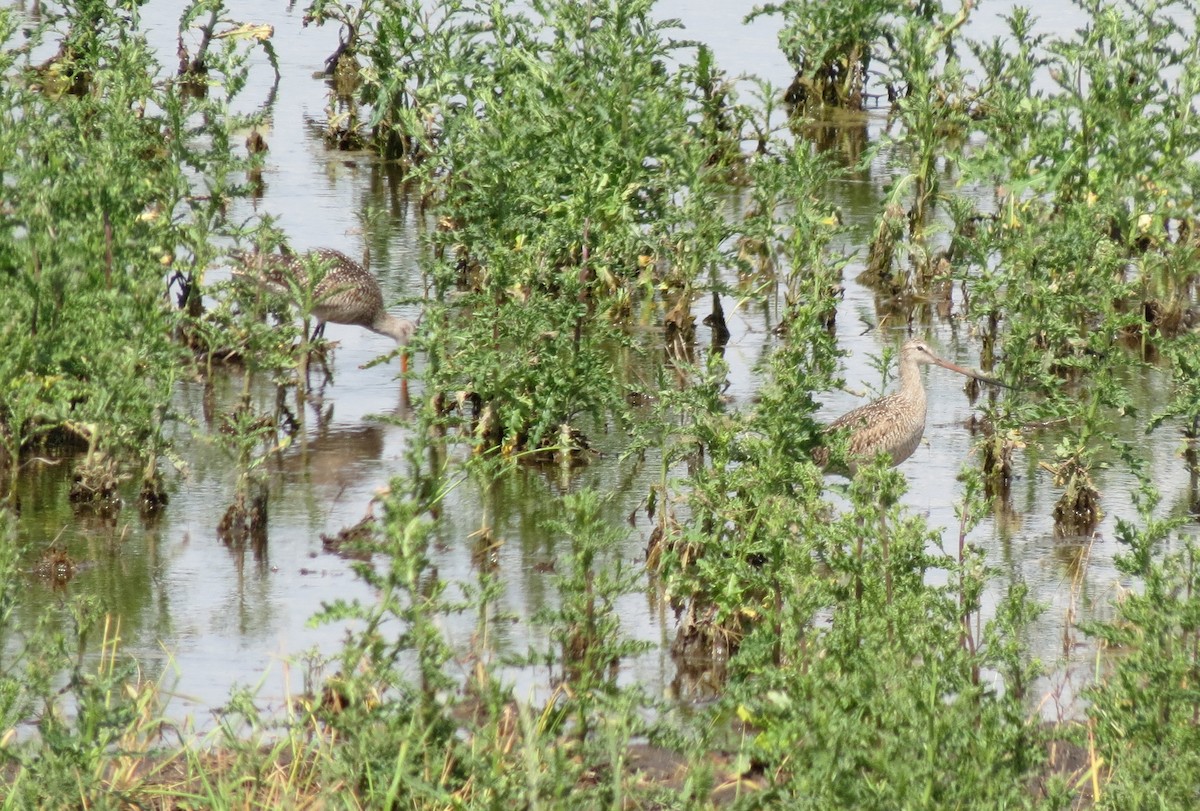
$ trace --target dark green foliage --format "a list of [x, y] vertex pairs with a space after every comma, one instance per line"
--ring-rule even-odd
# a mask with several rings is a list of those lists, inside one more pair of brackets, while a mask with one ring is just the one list
[[544, 3], [533, 6], [537, 16], [515, 15], [495, 5], [489, 12], [491, 36], [472, 37], [474, 59], [491, 68], [486, 80], [440, 85], [439, 134], [420, 170], [441, 225], [433, 239], [442, 261], [436, 268], [430, 382], [437, 390], [468, 392], [487, 416], [478, 434], [482, 448], [535, 449], [552, 442], [579, 414], [621, 419], [624, 378], [611, 359], [623, 340], [610, 320], [628, 315], [637, 298], [665, 282], [687, 305], [695, 279], [711, 268], [728, 227], [697, 231], [717, 210], [709, 166], [718, 134], [698, 132], [692, 115], [703, 92], [689, 85], [682, 71], [671, 74], [667, 66], [674, 49], [645, 4]]
[[[739, 717], [753, 732], [741, 751], [768, 776], [770, 802], [799, 807], [941, 807], [1025, 805], [1029, 783], [1039, 766], [1039, 731], [1027, 722], [1023, 689], [1034, 677], [1020, 636], [1032, 617], [1024, 590], [1015, 588], [977, 639], [968, 628], [978, 608], [985, 575], [974, 554], [956, 560], [929, 552], [940, 540], [922, 521], [894, 505], [904, 489], [899, 473], [875, 467], [860, 471], [850, 488], [851, 505], [840, 514], [824, 499], [822, 483], [808, 457], [818, 427], [784, 408], [783, 393], [793, 393], [822, 368], [805, 366], [806, 353], [791, 345], [777, 354], [774, 377], [742, 437], [730, 446], [717, 439], [704, 447], [712, 462], [690, 482], [690, 522], [677, 532], [667, 523], [658, 568], [671, 597], [686, 608], [674, 651], [686, 659], [728, 657], [729, 682], [723, 692], [720, 718]], [[950, 572], [950, 586], [928, 586], [932, 570]], [[963, 507], [979, 513], [983, 505], [973, 502]]]
[[163, 137], [160, 122], [132, 115], [155, 95], [148, 55], [139, 43], [120, 36], [76, 53], [76, 65], [86, 52], [95, 92], [54, 97], [19, 82], [6, 81], [2, 109], [6, 180], [13, 204], [4, 213], [3, 262], [12, 271], [3, 281], [7, 313], [3, 327], [2, 388], [10, 393], [0, 411], [0, 434], [12, 456], [37, 438], [65, 429], [87, 441], [102, 432], [105, 444], [126, 453], [143, 445], [153, 428], [153, 414], [169, 396], [179, 358], [171, 343], [172, 315], [165, 305], [163, 276], [175, 250], [168, 220], [160, 215], [178, 200], [183, 175], [157, 143]]
[[782, 626], [784, 657], [771, 667], [772, 648], [752, 636], [732, 664], [734, 676], [726, 703], [755, 730], [748, 754], [771, 774], [775, 798], [795, 807], [949, 807], [1025, 805], [1028, 781], [1040, 762], [1037, 730], [1028, 724], [1019, 685], [1028, 681], [1018, 636], [1029, 618], [1013, 611], [1026, 597], [1020, 589], [1009, 596], [998, 619], [987, 626], [979, 640], [969, 640], [964, 631], [964, 614], [977, 610], [977, 604], [964, 604], [957, 584], [939, 588], [925, 584], [932, 569], [950, 570], [953, 580], [980, 585], [973, 559], [956, 562], [925, 551], [937, 540], [918, 518], [876, 505], [897, 495], [898, 474], [873, 468], [861, 472], [851, 488], [852, 510], [829, 524], [811, 523], [809, 537], [795, 540], [804, 549], [818, 549], [829, 565], [797, 571], [792, 591], [793, 612]]

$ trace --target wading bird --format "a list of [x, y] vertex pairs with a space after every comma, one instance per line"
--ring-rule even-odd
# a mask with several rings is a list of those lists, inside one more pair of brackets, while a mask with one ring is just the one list
[[[999, 381], [942, 359], [935, 355], [923, 340], [913, 339], [905, 343], [900, 352], [899, 365], [899, 387], [897, 391], [842, 415], [824, 430], [829, 434], [845, 429], [849, 434], [847, 466], [851, 477], [855, 474], [859, 465], [867, 463], [880, 452], [886, 452], [891, 458], [892, 466], [898, 465], [910, 457], [919, 444], [924, 431], [926, 418], [926, 395], [919, 373], [919, 366], [933, 364], [981, 381], [998, 385], [1005, 385]], [[814, 455], [814, 460], [823, 466], [828, 460], [828, 451], [821, 447]]]
[[313, 267], [325, 267], [325, 272], [312, 288], [313, 314], [317, 322], [311, 337], [315, 339], [323, 334], [325, 323], [329, 322], [362, 327], [394, 339], [401, 348], [401, 371], [406, 374], [408, 365], [407, 345], [416, 327], [412, 321], [391, 315], [385, 310], [382, 291], [378, 281], [363, 266], [340, 251], [326, 248], [318, 248], [302, 255], [291, 253], [265, 254], [258, 252], [235, 252], [234, 256], [242, 266], [233, 270], [235, 277], [250, 278], [267, 289], [286, 295], [290, 293], [288, 280], [304, 289], [310, 287], [309, 270]]

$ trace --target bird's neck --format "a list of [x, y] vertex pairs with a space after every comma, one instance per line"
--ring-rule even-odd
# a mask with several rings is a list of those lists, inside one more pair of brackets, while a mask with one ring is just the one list
[[391, 337], [399, 344], [407, 344], [411, 329], [407, 322], [386, 312], [377, 316], [371, 327], [372, 331]]
[[899, 393], [911, 399], [925, 401], [925, 392], [920, 377], [919, 364], [912, 362], [902, 362], [899, 366]]

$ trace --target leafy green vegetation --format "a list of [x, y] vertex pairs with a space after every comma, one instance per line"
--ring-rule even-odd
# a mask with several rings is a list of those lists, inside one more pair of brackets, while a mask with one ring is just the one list
[[[179, 74], [168, 76], [139, 29], [139, 4], [69, 3], [40, 23], [0, 10], [0, 292], [0, 414], [4, 507], [0, 509], [1, 795], [10, 807], [657, 807], [946, 808], [1191, 807], [1200, 784], [1195, 513], [1200, 491], [1195, 206], [1200, 25], [1184, 2], [1134, 6], [1079, 0], [1082, 28], [1043, 35], [1028, 10], [1013, 9], [1005, 38], [975, 43], [966, 32], [973, 5], [785, 2], [752, 13], [782, 17], [781, 45], [796, 75], [786, 99], [802, 117], [833, 106], [862, 110], [876, 80], [889, 100], [887, 128], [851, 168], [774, 117], [775, 97], [747, 103], [706, 46], [682, 42], [649, 0], [512, 4], [313, 1], [305, 22], [340, 25], [324, 133], [331, 148], [368, 147], [400, 171], [428, 229], [421, 263], [428, 290], [414, 345], [422, 356], [404, 468], [361, 527], [356, 570], [372, 599], [331, 601], [312, 620], [348, 629], [338, 652], [306, 659], [305, 682], [278, 714], [263, 714], [250, 691], [235, 692], [203, 741], [165, 720], [166, 687], [149, 682], [119, 646], [119, 624], [102, 600], [69, 596], [70, 623], [8, 633], [30, 551], [16, 528], [17, 485], [32, 454], [55, 450], [72, 461], [79, 507], [119, 511], [122, 480], [137, 475], [147, 511], [167, 508], [163, 479], [183, 442], [212, 442], [233, 468], [234, 497], [218, 528], [230, 548], [264, 554], [272, 462], [305, 432], [312, 380], [330, 346], [309, 340], [316, 266], [281, 301], [253, 285], [207, 281], [204, 271], [242, 247], [272, 250], [288, 241], [268, 217], [229, 223], [229, 203], [262, 189], [260, 141], [234, 138], [260, 121], [231, 113], [259, 54], [279, 73], [269, 31], [231, 19], [221, 1], [200, 0], [181, 15]], [[984, 432], [952, 495], [958, 526], [943, 530], [910, 505], [905, 474], [877, 460], [845, 483], [821, 469], [819, 399], [839, 386], [841, 295], [849, 268], [880, 298], [872, 325], [885, 333], [946, 323], [980, 340], [982, 360], [1013, 388], [980, 404]], [[1011, 497], [1020, 459], [1034, 483], [1053, 483], [1057, 536], [1090, 537], [1110, 503], [1099, 473], [1116, 466], [1134, 482], [1136, 517], [1116, 521], [1123, 585], [1111, 618], [1083, 628], [1107, 654], [1087, 686], [1088, 704], [1045, 724], [1029, 636], [1043, 609], [1020, 580], [1000, 582], [969, 533]], [[538, 525], [563, 551], [540, 572], [551, 599], [529, 619], [544, 642], [513, 651], [496, 641], [511, 622], [495, 561], [500, 529], [485, 512], [467, 577], [450, 577], [438, 563], [447, 502], [467, 485], [487, 491], [549, 460], [561, 481]], [[1117, 429], [1136, 415], [1129, 377], [1156, 364], [1171, 393], [1138, 430], [1183, 430], [1193, 514], [1162, 510], [1149, 455]], [[650, 521], [644, 559], [630, 560], [616, 501], [574, 477], [600, 447], [631, 469], [654, 469], [638, 512]], [[653, 695], [624, 669], [654, 647], [630, 636], [621, 608], [638, 599], [678, 619], [668, 651], [678, 676], [674, 698]], [[777, 326], [754, 370], [755, 396], [731, 402], [725, 306], [770, 311]], [[228, 362], [243, 373], [234, 407], [182, 431], [171, 399], [184, 377], [211, 389]], [[832, 191], [848, 178], [887, 171], [867, 215], [846, 227]], [[697, 307], [712, 300], [709, 347], [697, 343]], [[476, 628], [465, 642], [446, 629], [463, 616]]]

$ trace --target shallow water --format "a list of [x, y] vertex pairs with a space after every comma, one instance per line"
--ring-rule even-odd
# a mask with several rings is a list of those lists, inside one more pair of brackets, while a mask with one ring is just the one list
[[[119, 611], [124, 647], [175, 691], [168, 715], [193, 718], [199, 727], [227, 698], [231, 685], [259, 685], [260, 705], [269, 709], [303, 686], [299, 659], [306, 650], [334, 651], [345, 633], [343, 626], [310, 627], [308, 620], [325, 600], [373, 598], [343, 559], [323, 552], [320, 536], [353, 524], [366, 513], [375, 493], [405, 469], [404, 451], [411, 432], [394, 365], [361, 366], [392, 349], [388, 338], [331, 323], [326, 337], [339, 343], [332, 362], [333, 380], [317, 392], [307, 412], [308, 434], [285, 454], [272, 477], [268, 544], [262, 555], [232, 552], [216, 535], [216, 525], [233, 494], [232, 460], [181, 424], [178, 448], [187, 471], [170, 479], [170, 505], [148, 525], [129, 507], [110, 520], [75, 516], [67, 504], [70, 464], [34, 464], [21, 485], [20, 535], [37, 549], [59, 541], [85, 566], [63, 590], [31, 575], [15, 621], [30, 630], [39, 617], [64, 613], [67, 594], [101, 594]], [[234, 18], [273, 24], [282, 77], [265, 136], [270, 146], [262, 199], [237, 203], [232, 220], [269, 212], [299, 250], [325, 245], [359, 256], [367, 245], [389, 302], [420, 298], [419, 219], [370, 154], [328, 152], [320, 139], [327, 88], [312, 76], [336, 45], [337, 30], [301, 27], [302, 9], [244, 3], [232, 9]], [[1068, 610], [1074, 605], [1075, 619], [1106, 614], [1124, 583], [1113, 568], [1115, 516], [1133, 516], [1128, 476], [1103, 470], [1097, 477], [1106, 516], [1092, 539], [1056, 539], [1050, 517], [1058, 493], [1030, 450], [1019, 459], [1009, 512], [988, 517], [970, 536], [999, 572], [988, 599], [994, 601], [1009, 582], [1024, 581], [1047, 610], [1031, 632], [1034, 654], [1055, 667], [1043, 686], [1069, 694], [1089, 674], [1090, 649], [1072, 646]], [[524, 470], [485, 492], [468, 480], [450, 495], [435, 557], [445, 580], [475, 582], [480, 570], [472, 535], [486, 520], [501, 542], [490, 561], [505, 584], [500, 610], [526, 619], [554, 596], [545, 568], [561, 554], [556, 537], [540, 529], [553, 503], [546, 495], [589, 486], [614, 495], [613, 515], [636, 518], [619, 555], [632, 566], [640, 565], [650, 528], [641, 505], [658, 472], [656, 462], [619, 464], [623, 436], [596, 436], [605, 455], [568, 478], [555, 468]], [[924, 371], [931, 401], [925, 443], [901, 468], [910, 482], [905, 502], [944, 530], [947, 549], [957, 546], [957, 473], [969, 460], [973, 439], [963, 425], [972, 413], [958, 376], [935, 368]], [[775, 19], [739, 24], [752, 4], [672, 1], [659, 4], [658, 15], [683, 19], [687, 36], [708, 42], [729, 74], [757, 73], [784, 87], [791, 77], [775, 42]], [[869, 358], [901, 335], [863, 328], [879, 321], [874, 293], [856, 284], [850, 267], [836, 329], [847, 355], [844, 373], [848, 389], [864, 391], [879, 384]], [[618, 608], [630, 636], [655, 643], [653, 651], [626, 663], [623, 679], [668, 692], [675, 673], [665, 649], [673, 631], [672, 618], [643, 593], [625, 598]], [[747, 407], [759, 383], [754, 371], [779, 313], [759, 307], [733, 309], [727, 300], [731, 408]], [[1146, 438], [1130, 420], [1122, 431], [1150, 451], [1166, 509], [1186, 505], [1187, 477], [1178, 453], [1178, 434], [1170, 424]], [[890, 172], [883, 158], [870, 172], [835, 192], [851, 225], [868, 225]], [[952, 360], [976, 366], [978, 347], [966, 325], [936, 321], [928, 333], [939, 351]], [[173, 53], [178, 11], [159, 1], [143, 10], [143, 23], [165, 55]], [[1169, 397], [1168, 380], [1150, 371], [1130, 385], [1141, 414], [1151, 414]], [[540, 642], [536, 627], [523, 619], [493, 629], [499, 651], [523, 651]], [[201, 385], [181, 382], [174, 398], [177, 412], [203, 426]], [[825, 397], [820, 416], [827, 420], [863, 402], [847, 391]], [[242, 388], [236, 370], [217, 379], [217, 408], [228, 408]], [[272, 74], [262, 61], [246, 97], [256, 104], [266, 99]], [[451, 635], [465, 647], [475, 619], [449, 620]], [[521, 694], [539, 688], [543, 673], [513, 672]], [[706, 296], [694, 306], [698, 325], [710, 306]], [[392, 311], [416, 318], [420, 305], [405, 304]], [[269, 403], [274, 390], [256, 385], [255, 396]], [[868, 120], [872, 135], [885, 123], [880, 112]], [[696, 346], [708, 346], [708, 329], [699, 326]], [[221, 279], [228, 269], [212, 268], [210, 279]], [[975, 34], [995, 18], [979, 17]]]

